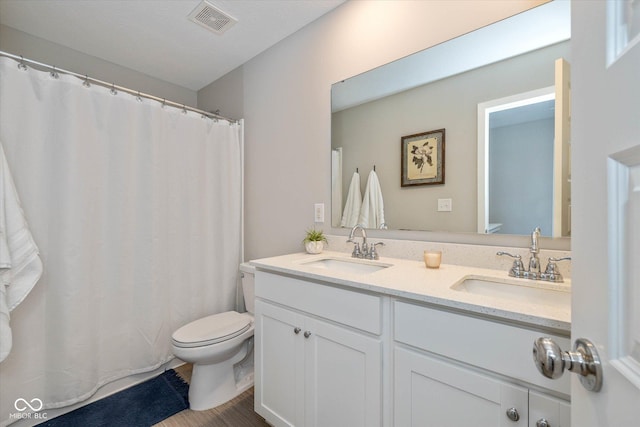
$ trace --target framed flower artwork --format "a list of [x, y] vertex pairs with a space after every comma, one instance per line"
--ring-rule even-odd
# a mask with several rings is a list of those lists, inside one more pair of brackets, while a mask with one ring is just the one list
[[444, 184], [445, 174], [445, 129], [435, 130], [401, 137], [401, 186]]

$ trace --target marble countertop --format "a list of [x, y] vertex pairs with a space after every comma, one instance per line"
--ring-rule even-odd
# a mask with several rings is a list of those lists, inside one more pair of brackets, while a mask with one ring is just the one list
[[377, 261], [355, 260], [366, 263], [390, 265], [390, 267], [367, 273], [353, 273], [336, 271], [309, 265], [310, 262], [327, 258], [353, 260], [348, 253], [326, 251], [317, 255], [298, 253], [250, 261], [258, 270], [296, 276], [300, 278], [326, 282], [348, 288], [357, 289], [436, 305], [473, 314], [501, 319], [506, 321], [535, 326], [567, 334], [570, 334], [571, 303], [550, 305], [523, 298], [487, 296], [453, 289], [467, 278], [474, 277], [489, 279], [496, 282], [529, 287], [554, 289], [560, 292], [570, 292], [571, 282], [566, 279], [564, 283], [557, 284], [509, 277], [507, 271], [447, 264], [443, 264], [437, 269], [427, 269], [423, 261], [384, 257]]

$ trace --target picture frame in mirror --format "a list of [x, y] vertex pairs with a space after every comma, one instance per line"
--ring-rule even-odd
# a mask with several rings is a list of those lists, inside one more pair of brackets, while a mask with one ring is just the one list
[[445, 128], [401, 137], [401, 187], [420, 185], [445, 184]]

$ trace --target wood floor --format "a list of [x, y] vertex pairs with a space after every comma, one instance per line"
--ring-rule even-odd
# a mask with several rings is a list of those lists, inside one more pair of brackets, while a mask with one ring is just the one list
[[[207, 411], [194, 411], [187, 409], [172, 416], [155, 425], [154, 427], [266, 427], [270, 426], [264, 419], [254, 412], [254, 389], [252, 388], [225, 404]], [[178, 374], [189, 383], [191, 376], [191, 364], [186, 364], [174, 369]]]

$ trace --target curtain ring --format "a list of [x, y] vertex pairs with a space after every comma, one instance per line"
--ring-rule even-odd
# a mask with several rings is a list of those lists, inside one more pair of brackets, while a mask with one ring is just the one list
[[50, 71], [50, 76], [55, 79], [58, 79], [59, 77], [59, 75], [57, 71], [55, 66], [53, 66], [52, 69], [51, 73]]
[[118, 92], [115, 89], [115, 85], [113, 82], [110, 90], [110, 93], [113, 95], [117, 95]]
[[24, 64], [24, 60], [23, 56], [20, 56], [21, 59], [18, 65], [18, 69], [25, 71], [27, 70], [27, 67], [25, 63]]
[[136, 100], [140, 102], [142, 102], [143, 101], [140, 95], [140, 91], [137, 92]]
[[91, 85], [88, 80], [88, 75], [85, 75], [85, 78], [83, 82], [83, 86], [88, 88], [92, 86]]
[[164, 97], [161, 105], [162, 108], [165, 108], [166, 104], [166, 100]]
[[187, 114], [187, 112], [185, 104], [183, 104], [182, 112], [183, 114]]

